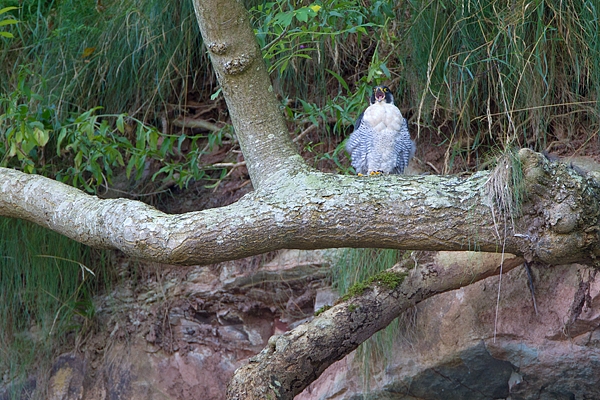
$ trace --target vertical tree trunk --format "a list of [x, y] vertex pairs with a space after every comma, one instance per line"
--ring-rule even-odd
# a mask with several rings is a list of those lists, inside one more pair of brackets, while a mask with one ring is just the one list
[[305, 167], [292, 142], [269, 78], [261, 52], [250, 24], [248, 13], [242, 1], [202, 0], [193, 0], [196, 15], [204, 41], [223, 92], [240, 145], [245, 158], [253, 185], [257, 188], [275, 173], [283, 169]]

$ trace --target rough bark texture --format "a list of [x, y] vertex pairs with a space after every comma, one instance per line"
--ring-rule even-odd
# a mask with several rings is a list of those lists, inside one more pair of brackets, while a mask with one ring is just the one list
[[224, 95], [238, 139], [240, 143], [254, 187], [258, 188], [278, 170], [301, 166], [303, 162], [296, 150], [289, 136], [288, 130], [279, 110], [279, 103], [276, 98], [258, 45], [249, 21], [249, 16], [242, 1], [193, 0], [194, 7], [202, 35]]
[[520, 156], [524, 172], [524, 188], [529, 197], [523, 205], [523, 216], [515, 220], [514, 226], [504, 223], [501, 213], [490, 202], [489, 172], [478, 173], [466, 179], [438, 176], [400, 177], [396, 176], [368, 177], [342, 176], [302, 170], [294, 173], [283, 170], [270, 182], [231, 206], [178, 215], [168, 215], [140, 202], [122, 199], [100, 199], [53, 180], [8, 169], [0, 169], [0, 215], [27, 219], [91, 246], [118, 249], [132, 256], [172, 264], [192, 265], [231, 260], [284, 248], [312, 249], [335, 247], [371, 247], [421, 250], [476, 250], [494, 252], [504, 251], [553, 264], [595, 261], [600, 252], [598, 236], [600, 185], [565, 165], [550, 162], [541, 155], [522, 149]]
[[231, 206], [179, 215], [166, 215], [140, 202], [121, 199], [102, 200], [52, 180], [7, 169], [0, 169], [0, 215], [27, 219], [92, 246], [119, 249], [132, 256], [172, 264], [204, 264], [240, 258], [283, 248], [311, 249], [333, 247], [383, 247], [403, 249], [503, 251], [550, 263], [595, 261], [599, 254], [598, 229], [600, 186], [593, 179], [580, 175], [567, 166], [550, 162], [540, 155], [523, 149], [519, 156], [523, 167], [525, 200], [523, 216], [510, 225], [494, 203], [496, 197], [492, 192], [513, 182], [496, 178], [507, 174], [480, 172], [467, 179], [437, 176], [415, 177], [394, 176], [356, 177], [325, 174], [309, 169], [294, 149], [283, 120], [245, 10], [239, 1], [195, 0], [194, 4], [199, 25], [216, 70], [256, 190]]
[[[465, 271], [464, 266], [453, 266], [429, 265], [412, 270], [406, 279], [396, 288], [389, 288], [385, 283], [379, 282], [363, 293], [324, 312], [310, 322], [282, 335], [271, 337], [268, 347], [251, 359], [250, 363], [238, 369], [228, 387], [228, 399], [292, 399], [319, 376], [329, 366], [354, 350], [358, 345], [383, 328], [404, 311], [418, 303], [436, 294], [459, 288], [498, 273], [500, 269], [499, 264], [473, 264], [469, 271]], [[503, 264], [503, 270], [507, 271], [521, 264], [523, 259], [511, 255]], [[401, 276], [407, 271], [400, 267], [394, 267], [388, 271]]]

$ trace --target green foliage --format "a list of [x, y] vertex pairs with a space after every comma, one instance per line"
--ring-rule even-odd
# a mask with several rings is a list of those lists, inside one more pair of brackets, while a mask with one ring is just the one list
[[[600, 127], [600, 51], [599, 10], [594, 1], [556, 0], [503, 4], [475, 0], [411, 1], [398, 3], [390, 0], [351, 2], [346, 0], [252, 2], [251, 15], [257, 37], [272, 75], [274, 90], [283, 94], [290, 122], [299, 135], [310, 123], [319, 126], [302, 144], [314, 164], [341, 172], [350, 172], [341, 141], [351, 130], [351, 125], [366, 104], [365, 90], [383, 82], [391, 86], [418, 142], [434, 135], [446, 151], [443, 172], [475, 167], [492, 155], [515, 146], [572, 153], [597, 140]], [[102, 2], [69, 0], [61, 2], [5, 0], [5, 6], [18, 6], [19, 24], [11, 25], [16, 37], [0, 49], [3, 70], [0, 76], [0, 93], [12, 93], [15, 89], [17, 65], [31, 65], [39, 79], [29, 85], [60, 118], [84, 112], [99, 105], [109, 114], [126, 113], [148, 124], [184, 112], [187, 98], [207, 99], [217, 86], [202, 46], [191, 2], [186, 0]], [[28, 132], [25, 147], [34, 145], [38, 138]], [[28, 125], [37, 135], [44, 131]]]
[[93, 251], [85, 246], [44, 228], [21, 220], [0, 218], [0, 300], [0, 372], [16, 383], [16, 377], [31, 374], [35, 368], [47, 367], [58, 346], [85, 334], [93, 327], [95, 311], [92, 295], [110, 284], [111, 276], [106, 252]]
[[320, 315], [322, 313], [328, 310], [333, 307], [330, 305], [324, 305], [314, 313], [315, 318], [316, 317]]
[[32, 92], [26, 84], [26, 76], [31, 72], [24, 68], [19, 72], [17, 90], [10, 93], [0, 95], [0, 140], [1, 166], [7, 166], [15, 156], [21, 168], [28, 173], [36, 172], [32, 157], [39, 157], [37, 149], [45, 146], [49, 139], [48, 131], [52, 126], [52, 110], [41, 108], [34, 113], [30, 111], [28, 104], [39, 101], [41, 97]]
[[[475, 0], [411, 1], [397, 4], [383, 1], [365, 5], [334, 0], [325, 2], [299, 3], [287, 1], [264, 3], [253, 8], [255, 29], [278, 90], [287, 94], [286, 106], [294, 110], [287, 115], [299, 133], [306, 129], [298, 121], [317, 125], [321, 134], [318, 140], [309, 141], [304, 150], [313, 153], [315, 165], [328, 160], [328, 167], [340, 172], [350, 172], [340, 141], [351, 131], [351, 123], [366, 106], [365, 91], [375, 84], [386, 83], [395, 91], [397, 103], [411, 122], [410, 126], [413, 136], [428, 138], [434, 136], [445, 150], [442, 173], [477, 168], [491, 157], [515, 147], [529, 147], [539, 151], [557, 151], [570, 155], [599, 140], [600, 125], [600, 10], [593, 1], [519, 1], [510, 5]], [[355, 31], [347, 30], [349, 26], [363, 27]]]
[[[6, 18], [0, 20], [0, 27], [11, 25], [15, 25], [19, 21], [13, 18]], [[1, 9], [0, 10], [0, 16], [10, 11], [16, 10], [19, 8], [17, 7], [11, 6], [9, 7], [5, 7]], [[14, 38], [14, 35], [12, 33], [4, 31], [0, 31], [0, 36], [7, 38]]]
[[[394, 1], [375, 1], [370, 4], [351, 2], [344, 0], [329, 0], [310, 3], [284, 1], [261, 3], [251, 9], [257, 39], [263, 50], [264, 58], [281, 91], [297, 97], [292, 101], [286, 101], [286, 114], [298, 133], [307, 127], [303, 124], [308, 123], [318, 127], [321, 134], [318, 142], [310, 141], [304, 144], [304, 150], [312, 155], [315, 166], [324, 164], [340, 173], [350, 173], [352, 169], [345, 158], [343, 139], [349, 132], [356, 118], [365, 107], [368, 92], [372, 86], [392, 77], [386, 64], [392, 53], [382, 57], [378, 41], [394, 18]], [[360, 51], [363, 47], [367, 49], [361, 62], [346, 60], [350, 53]], [[348, 82], [349, 68], [356, 69], [356, 78]], [[365, 71], [357, 70], [363, 64]]]
[[319, 48], [324, 41], [331, 40], [345, 40], [349, 34], [357, 34], [358, 38], [368, 34], [367, 28], [379, 26], [373, 20], [379, 21], [388, 16], [394, 16], [389, 2], [378, 1], [370, 8], [345, 0], [335, 0], [314, 3], [306, 7], [300, 2], [267, 2], [254, 7], [251, 11], [254, 17], [256, 36], [270, 71], [278, 70], [280, 75], [285, 72], [291, 61], [297, 58], [311, 59], [313, 55], [320, 57]]
[[445, 158], [448, 165], [455, 156], [467, 158], [477, 154], [480, 148], [507, 150], [515, 146], [551, 151], [560, 148], [576, 151], [572, 144], [582, 133], [588, 140], [597, 135], [599, 128], [600, 60], [600, 10], [594, 1], [519, 1], [509, 5], [473, 0], [452, 0], [435, 2], [413, 1], [407, 4], [412, 20], [405, 36], [408, 40], [402, 46], [412, 63], [406, 65], [407, 84], [411, 92], [420, 93], [420, 99], [412, 104], [418, 105], [418, 119], [433, 129], [443, 124], [451, 129], [438, 131], [445, 136], [448, 151]]
[[127, 112], [131, 115], [146, 122], [159, 113], [166, 113], [173, 105], [184, 104], [188, 93], [193, 90], [212, 90], [214, 80], [211, 72], [207, 70], [208, 62], [201, 45], [201, 40], [191, 1], [187, 0], [137, 0], [115, 1], [76, 0], [54, 1], [32, 0], [28, 1], [6, 0], [4, 4], [19, 6], [19, 24], [14, 28], [15, 39], [0, 51], [0, 63], [3, 67], [0, 76], [0, 92], [10, 92], [15, 90], [13, 73], [18, 65], [32, 65], [35, 73], [44, 79], [30, 84], [32, 88], [44, 98], [48, 104], [55, 104], [58, 115], [84, 111], [99, 105], [109, 113]]
[[[207, 136], [166, 135], [136, 119], [123, 114], [115, 115], [97, 115], [98, 106], [60, 121], [55, 108], [43, 105], [41, 96], [33, 92], [28, 85], [28, 80], [33, 74], [29, 68], [21, 68], [16, 91], [0, 97], [0, 166], [18, 168], [26, 172], [53, 176], [57, 179], [93, 193], [101, 186], [109, 186], [115, 173], [124, 169], [128, 179], [140, 180], [147, 169], [146, 164], [152, 161], [160, 165], [152, 177], [168, 184], [186, 185], [193, 179], [201, 179], [206, 172], [198, 166], [198, 157], [205, 151], [220, 143], [223, 131]], [[181, 147], [185, 140], [190, 150], [184, 154]]]

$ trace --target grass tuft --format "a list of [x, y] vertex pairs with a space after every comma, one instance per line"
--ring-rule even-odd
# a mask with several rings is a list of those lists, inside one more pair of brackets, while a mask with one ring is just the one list
[[[523, 182], [523, 170], [517, 152], [513, 150], [505, 153], [498, 158], [496, 167], [493, 170], [486, 184], [486, 194], [488, 198], [487, 202], [492, 208], [495, 222], [497, 223], [514, 225], [514, 218], [518, 217], [521, 213], [523, 202], [526, 198], [525, 186]], [[497, 211], [500, 215], [495, 215]]]
[[589, 138], [598, 133], [600, 110], [600, 73], [599, 64], [600, 46], [599, 9], [593, 1], [557, 0], [538, 2], [519, 1], [509, 4], [494, 1], [457, 0], [453, 1], [407, 3], [406, 10], [413, 18], [407, 33], [410, 38], [403, 46], [412, 57], [405, 75], [410, 78], [411, 93], [419, 93], [417, 116], [419, 132], [425, 127], [438, 132], [444, 140], [446, 148], [444, 172], [450, 171], [458, 158], [471, 165], [485, 152], [496, 151], [507, 152], [514, 147], [528, 147], [538, 151], [561, 151], [576, 152]]
[[20, 6], [17, 17], [20, 21], [13, 32], [15, 36], [0, 53], [1, 65], [5, 66], [1, 74], [8, 78], [0, 81], [0, 89], [7, 93], [15, 91], [13, 75], [19, 65], [29, 65], [41, 78], [32, 85], [32, 89], [41, 95], [46, 103], [55, 105], [59, 117], [63, 118], [71, 112], [79, 112], [101, 105], [108, 114], [126, 112], [142, 120], [165, 115], [176, 105], [186, 104], [188, 93], [214, 81], [208, 67], [208, 60], [202, 50], [201, 39], [193, 10], [192, 2], [183, 0], [160, 1], [156, 0], [97, 1], [93, 0], [37, 1], [23, 2], [8, 0], [7, 4]]

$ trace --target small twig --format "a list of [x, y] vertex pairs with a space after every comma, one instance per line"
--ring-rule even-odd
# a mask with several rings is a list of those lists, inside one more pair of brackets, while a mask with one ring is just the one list
[[232, 169], [235, 168], [246, 165], [246, 161], [240, 161], [242, 162], [232, 163], [217, 163], [210, 165], [210, 167], [221, 168], [227, 168], [231, 167]]
[[431, 162], [426, 162], [426, 166], [427, 165], [431, 168], [432, 168], [439, 176], [440, 172]]
[[207, 121], [203, 120], [195, 119], [188, 117], [179, 117], [172, 121], [172, 125], [184, 128], [196, 128], [205, 129], [210, 131], [217, 132], [223, 129], [217, 125]]
[[[246, 161], [240, 161], [242, 162], [234, 163], [216, 163], [209, 166], [207, 167], [224, 168], [231, 168], [227, 174], [220, 180], [219, 181], [213, 190], [213, 193], [215, 193], [219, 186], [222, 180], [226, 179], [231, 176], [231, 175], [237, 167], [245, 166], [246, 165]], [[245, 185], [243, 185], [239, 187], [243, 187]]]
[[315, 125], [311, 125], [303, 131], [296, 137], [293, 140], [294, 143], [298, 142], [300, 140], [309, 133], [315, 129], [316, 129], [317, 126]]
[[538, 315], [538, 311], [536, 301], [533, 282], [532, 277], [531, 270], [528, 262], [524, 262], [524, 264], [528, 279], [528, 284], [531, 294], [532, 297], [535, 314]]
[[[232, 193], [246, 186], [252, 182], [249, 178], [247, 181], [246, 179], [243, 183], [232, 188], [228, 188], [224, 190], [224, 193]], [[218, 188], [218, 184], [213, 191], [213, 193], [215, 193], [217, 188]]]

